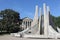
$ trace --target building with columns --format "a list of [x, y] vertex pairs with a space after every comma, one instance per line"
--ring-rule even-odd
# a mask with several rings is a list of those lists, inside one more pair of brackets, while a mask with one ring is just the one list
[[31, 27], [31, 24], [33, 20], [27, 17], [26, 17], [22, 19], [22, 26], [23, 30], [29, 27]]

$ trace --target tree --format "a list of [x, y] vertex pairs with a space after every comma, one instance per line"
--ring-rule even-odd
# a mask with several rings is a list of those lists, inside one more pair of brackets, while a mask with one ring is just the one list
[[55, 26], [57, 27], [57, 25], [60, 29], [60, 16], [56, 17], [51, 15], [52, 19], [52, 21], [53, 21]]
[[56, 24], [55, 22], [56, 26], [58, 26], [60, 29], [60, 16], [56, 18]]
[[0, 12], [0, 17], [2, 14], [3, 18], [1, 21], [3, 22], [0, 22], [1, 24], [1, 28], [2, 26], [4, 31], [5, 30], [10, 33], [11, 32], [18, 32], [20, 27], [20, 17], [18, 12], [14, 11], [11, 9], [6, 9]]

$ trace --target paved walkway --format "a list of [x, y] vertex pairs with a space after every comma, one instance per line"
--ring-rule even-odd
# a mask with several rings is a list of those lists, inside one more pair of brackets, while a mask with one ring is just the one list
[[28, 38], [24, 38], [14, 37], [10, 35], [2, 35], [1, 37], [0, 35], [0, 40], [60, 40], [60, 39], [38, 39]]

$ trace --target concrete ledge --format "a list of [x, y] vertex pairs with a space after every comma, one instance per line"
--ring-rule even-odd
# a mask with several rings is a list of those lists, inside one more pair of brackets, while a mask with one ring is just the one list
[[42, 38], [46, 39], [49, 38], [47, 39], [52, 38], [50, 39], [56, 38], [53, 36], [51, 37], [51, 36], [39, 35], [24, 35], [24, 38]]

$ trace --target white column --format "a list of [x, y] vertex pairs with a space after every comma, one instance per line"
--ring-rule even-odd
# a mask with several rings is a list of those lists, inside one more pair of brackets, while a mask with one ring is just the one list
[[48, 35], [49, 33], [49, 14], [50, 10], [48, 5], [47, 7], [47, 21], [48, 31]]
[[48, 5], [47, 8], [47, 20], [49, 26], [49, 14], [50, 10]]
[[44, 35], [47, 36], [47, 15], [46, 4], [44, 2], [43, 6], [44, 14]]
[[41, 21], [42, 12], [40, 7], [40, 13], [39, 24], [39, 33], [40, 35], [40, 31]]
[[35, 11], [35, 15], [33, 21], [31, 25], [31, 27], [37, 24], [38, 22], [38, 6], [36, 5]]

